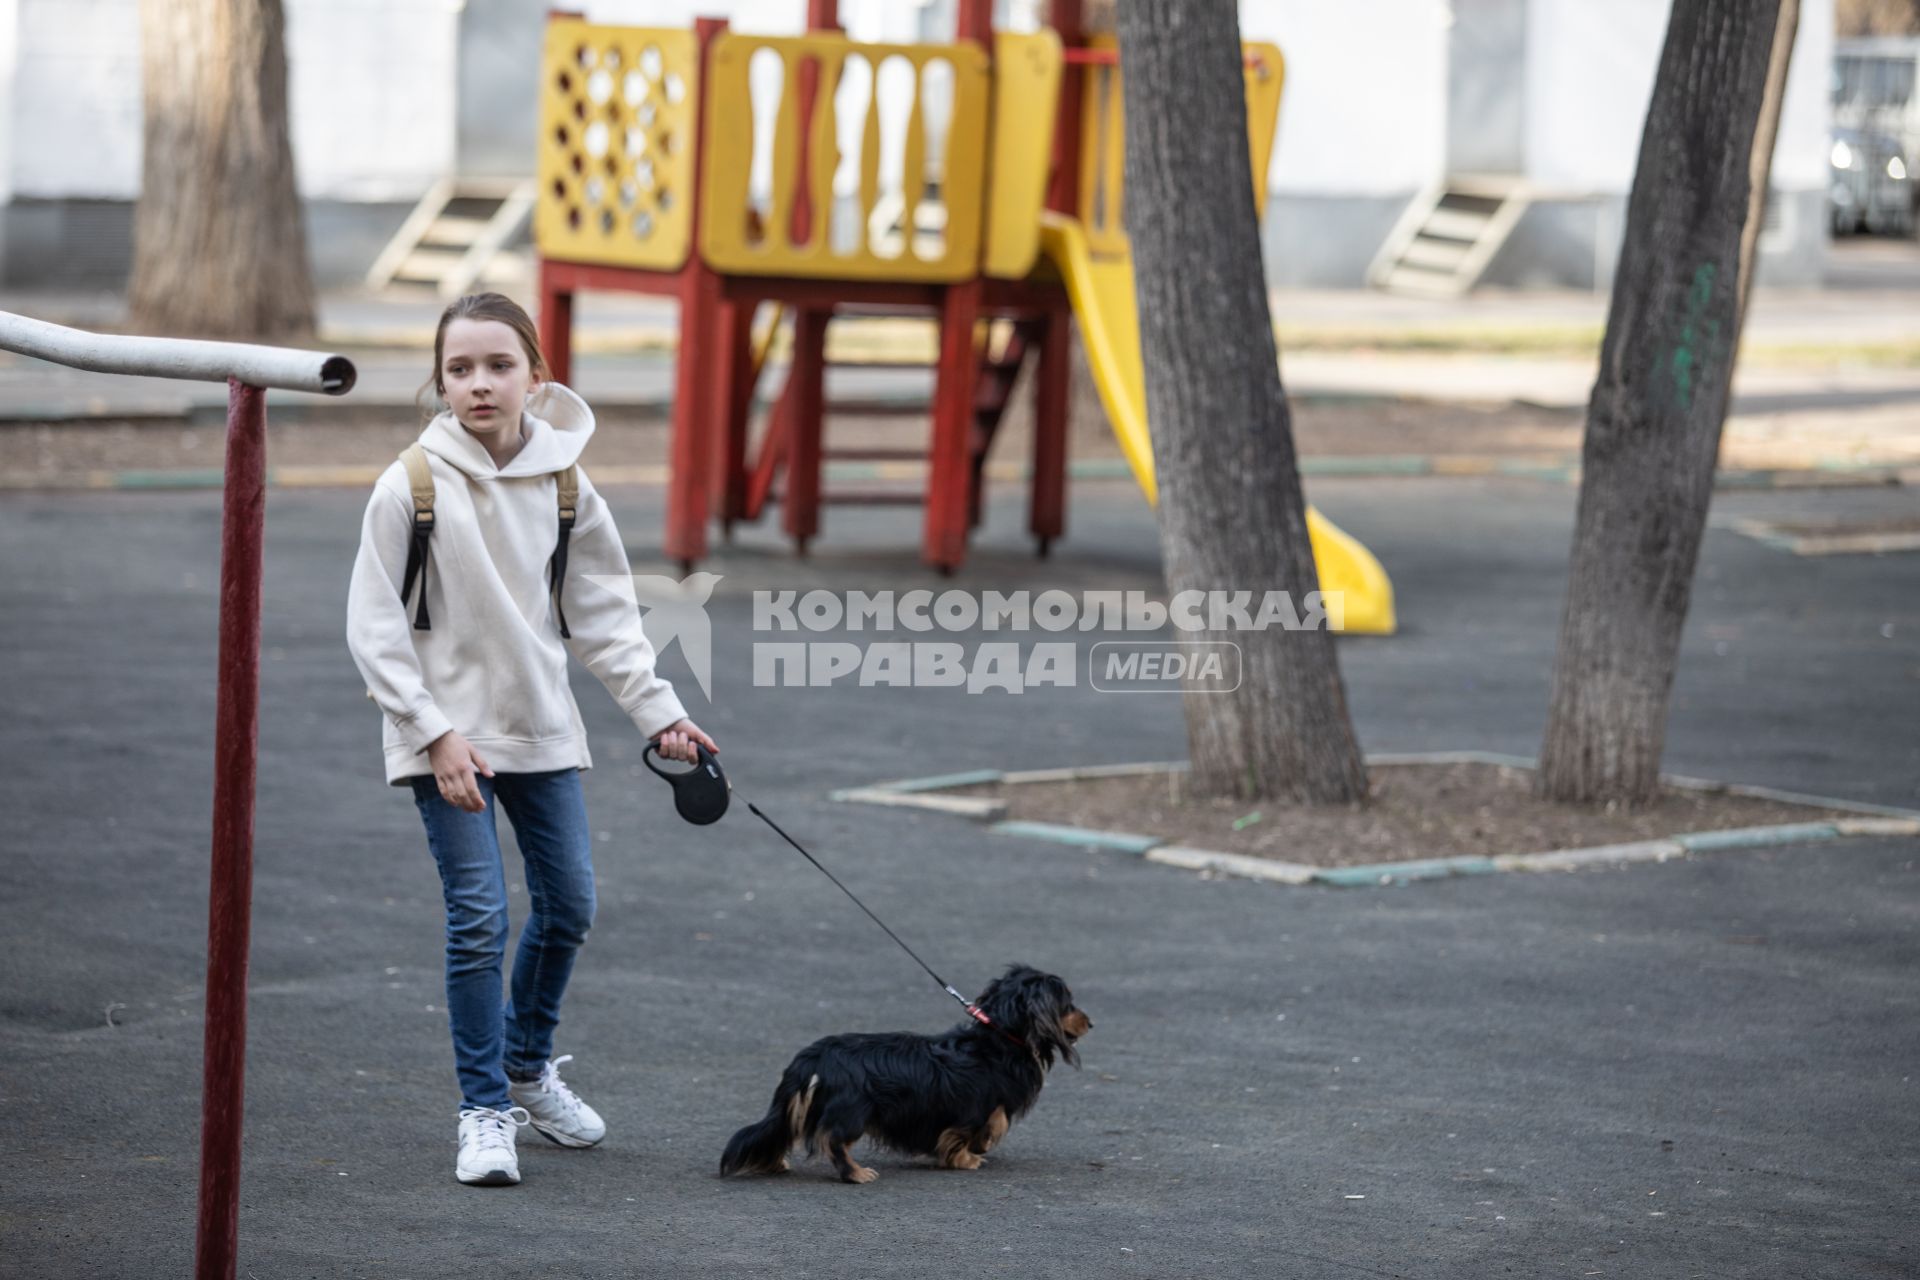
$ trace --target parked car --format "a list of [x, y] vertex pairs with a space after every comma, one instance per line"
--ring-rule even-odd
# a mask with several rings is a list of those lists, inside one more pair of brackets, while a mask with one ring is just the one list
[[[1836, 41], [1832, 80], [1833, 127], [1887, 135], [1897, 141], [1908, 173], [1920, 173], [1920, 57], [1919, 36], [1851, 38]], [[1915, 183], [1915, 194], [1920, 194], [1920, 183]]]
[[1887, 135], [1852, 129], [1835, 129], [1830, 153], [1831, 175], [1829, 210], [1834, 234], [1868, 231], [1881, 234], [1910, 235], [1914, 226], [1914, 185], [1897, 141]]

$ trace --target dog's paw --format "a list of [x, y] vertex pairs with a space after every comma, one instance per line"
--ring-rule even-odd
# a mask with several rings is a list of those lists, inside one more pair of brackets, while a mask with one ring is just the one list
[[879, 1176], [877, 1171], [868, 1167], [855, 1167], [846, 1177], [846, 1181], [855, 1184], [868, 1184], [874, 1182]]
[[961, 1150], [953, 1153], [947, 1160], [947, 1167], [960, 1170], [976, 1170], [986, 1163], [985, 1158], [967, 1150]]

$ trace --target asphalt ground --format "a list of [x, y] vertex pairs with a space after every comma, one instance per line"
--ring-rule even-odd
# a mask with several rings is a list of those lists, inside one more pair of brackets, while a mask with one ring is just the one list
[[[696, 717], [720, 738], [735, 786], [810, 846], [947, 977], [971, 989], [1016, 959], [1061, 972], [1098, 1025], [984, 1170], [950, 1174], [875, 1155], [876, 1185], [843, 1187], [813, 1164], [781, 1179], [718, 1181], [713, 1170], [727, 1134], [759, 1113], [790, 1053], [823, 1033], [946, 1026], [953, 1006], [818, 874], [739, 808], [712, 829], [680, 825], [664, 788], [639, 772], [639, 738], [584, 670], [575, 681], [600, 766], [586, 778], [602, 901], [556, 1045], [612, 1134], [590, 1153], [522, 1139], [522, 1186], [482, 1192], [452, 1181], [454, 1087], [441, 997], [439, 888], [409, 794], [381, 783], [378, 722], [343, 646], [343, 603], [363, 494], [274, 490], [269, 503], [241, 1276], [867, 1276], [976, 1272], [1049, 1276], [1907, 1276], [1919, 1271], [1920, 840], [1860, 839], [1570, 875], [1500, 875], [1363, 892], [1276, 888], [997, 837], [961, 820], [828, 802], [830, 789], [913, 774], [1179, 757], [1185, 742], [1178, 699], [1059, 688], [971, 695], [951, 689], [754, 687], [754, 587], [1153, 590], [1159, 564], [1151, 518], [1128, 485], [1077, 485], [1068, 539], [1034, 562], [1015, 501], [996, 501], [973, 560], [950, 582], [915, 565], [916, 512], [837, 508], [806, 563], [758, 528], [714, 558], [714, 704], [679, 680]], [[0, 1182], [0, 1272], [19, 1277], [183, 1275], [192, 1260], [217, 596], [218, 494], [11, 495], [0, 500], [0, 632], [11, 660], [0, 735], [7, 816], [0, 859], [0, 1099], [9, 1122]], [[1920, 554], [1795, 558], [1720, 526], [1735, 516], [1911, 515], [1912, 490], [1720, 494], [1684, 645], [1666, 762], [1672, 771], [1920, 808]], [[1351, 704], [1368, 750], [1538, 748], [1575, 491], [1523, 480], [1316, 481], [1311, 497], [1381, 556], [1398, 584], [1402, 634], [1340, 644]], [[612, 491], [637, 572], [659, 572], [660, 491]]]

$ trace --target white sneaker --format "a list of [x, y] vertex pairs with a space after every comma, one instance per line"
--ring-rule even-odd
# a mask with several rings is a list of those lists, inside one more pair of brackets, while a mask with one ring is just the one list
[[514, 1185], [520, 1181], [515, 1144], [516, 1130], [530, 1121], [524, 1108], [513, 1106], [503, 1111], [481, 1108], [462, 1110], [459, 1115], [459, 1152], [456, 1164], [456, 1177], [462, 1183], [472, 1185]]
[[559, 1145], [577, 1148], [592, 1147], [604, 1138], [606, 1130], [601, 1117], [570, 1090], [559, 1077], [557, 1067], [572, 1060], [572, 1055], [565, 1055], [547, 1062], [537, 1080], [523, 1082], [509, 1081], [509, 1093], [514, 1103], [527, 1112], [536, 1131]]

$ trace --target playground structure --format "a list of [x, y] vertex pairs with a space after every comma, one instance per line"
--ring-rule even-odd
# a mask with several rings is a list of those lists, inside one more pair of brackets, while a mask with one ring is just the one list
[[[819, 531], [823, 503], [923, 504], [921, 559], [945, 573], [959, 567], [983, 508], [985, 465], [1024, 362], [1034, 360], [1034, 432], [1027, 525], [1042, 555], [1065, 532], [1070, 326], [1077, 319], [1104, 409], [1143, 494], [1157, 500], [1129, 246], [1123, 226], [1123, 121], [1117, 52], [1110, 39], [1085, 37], [1078, 0], [1054, 0], [1051, 29], [1027, 35], [992, 31], [990, 0], [960, 0], [953, 44], [881, 44], [850, 41], [838, 28], [837, 0], [808, 0], [808, 33], [794, 38], [743, 34], [704, 18], [690, 30], [600, 26], [564, 13], [550, 18], [544, 57], [536, 229], [540, 333], [554, 378], [570, 378], [572, 297], [587, 288], [670, 294], [681, 305], [664, 552], [687, 567], [706, 554], [709, 522], [753, 521], [778, 500], [784, 529], [802, 552]], [[834, 315], [933, 315], [939, 331], [929, 448], [830, 450], [824, 442], [826, 331]], [[1345, 630], [1392, 632], [1392, 586], [1372, 554], [1310, 508], [1309, 526], [1323, 591], [1343, 594]], [[1263, 205], [1285, 66], [1276, 46], [1248, 44], [1245, 70], [1253, 193]], [[822, 492], [824, 460], [925, 461], [925, 494], [883, 489]], [[765, 303], [793, 316], [786, 382], [756, 443], [751, 412], [773, 325], [755, 335], [755, 314]]]

